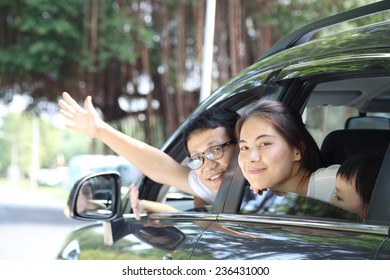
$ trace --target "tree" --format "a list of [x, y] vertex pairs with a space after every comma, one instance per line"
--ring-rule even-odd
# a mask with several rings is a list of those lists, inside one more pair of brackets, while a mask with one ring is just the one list
[[0, 173], [5, 174], [11, 162], [11, 145], [16, 145], [18, 152], [17, 164], [23, 174], [28, 174], [30, 166], [32, 162], [32, 155], [33, 119], [39, 122], [37, 129], [39, 129], [39, 162], [41, 168], [46, 168], [55, 167], [60, 164], [57, 160], [57, 155], [63, 155], [67, 163], [72, 156], [88, 153], [88, 151], [91, 140], [80, 135], [75, 134], [67, 130], [60, 130], [56, 127], [48, 120], [43, 119], [26, 112], [20, 113], [9, 113], [3, 120], [1, 131], [6, 132], [8, 139], [0, 138], [0, 151], [2, 155], [0, 162]]
[[[206, 0], [195, 1], [185, 0], [86, 0], [82, 1], [76, 0], [0, 0], [0, 99], [8, 103], [15, 93], [25, 94], [34, 98], [28, 109], [37, 114], [47, 110], [46, 103], [56, 101], [61, 91], [67, 90], [80, 102], [89, 94], [103, 113], [105, 120], [112, 123], [120, 129], [127, 129], [129, 123], [134, 124], [138, 135], [151, 144], [160, 145], [184, 119], [198, 103], [201, 72], [202, 48]], [[216, 89], [234, 75], [255, 61], [266, 50], [285, 35], [298, 27], [325, 16], [375, 1], [365, 0], [326, 1], [296, 0], [289, 1], [267, 0], [219, 0], [217, 4], [214, 66], [212, 90]], [[95, 151], [99, 148], [96, 143], [92, 142]]]

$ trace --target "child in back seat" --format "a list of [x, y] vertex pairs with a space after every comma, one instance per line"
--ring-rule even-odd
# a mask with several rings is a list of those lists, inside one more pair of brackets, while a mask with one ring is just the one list
[[341, 165], [337, 172], [336, 179], [336, 192], [332, 202], [333, 203], [348, 210], [359, 214], [362, 221], [366, 218], [368, 207], [376, 181], [383, 159], [381, 156], [372, 156], [369, 155], [365, 156], [355, 156], [348, 159]]

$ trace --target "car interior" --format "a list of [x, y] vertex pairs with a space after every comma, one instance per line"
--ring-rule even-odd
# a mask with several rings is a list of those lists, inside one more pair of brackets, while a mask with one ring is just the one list
[[[340, 164], [351, 156], [368, 154], [377, 155], [384, 155], [387, 149], [390, 138], [390, 77], [384, 76], [378, 77], [356, 78], [324, 83], [317, 85], [313, 91], [308, 102], [307, 109], [317, 113], [321, 110], [328, 115], [329, 122], [327, 123], [328, 127], [322, 131], [322, 141], [317, 141], [319, 144], [327, 165], [336, 164]], [[331, 114], [336, 114], [337, 117], [333, 120], [329, 119]]]

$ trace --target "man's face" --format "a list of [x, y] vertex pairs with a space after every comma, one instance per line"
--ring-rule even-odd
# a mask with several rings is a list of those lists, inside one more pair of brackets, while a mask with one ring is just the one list
[[[195, 170], [196, 174], [204, 185], [215, 192], [217, 192], [221, 184], [225, 171], [226, 171], [234, 150], [235, 144], [224, 146], [223, 151], [223, 156], [216, 160], [209, 160], [204, 155], [204, 161], [203, 165], [199, 168]], [[197, 154], [201, 154], [210, 148], [216, 146], [221, 145], [229, 141], [234, 140], [229, 138], [224, 127], [219, 127], [215, 129], [208, 129], [201, 132], [197, 132], [191, 135], [188, 139], [187, 146], [191, 156]]]
[[83, 213], [87, 208], [88, 210], [89, 200], [92, 199], [92, 192], [89, 186], [84, 185], [81, 189], [79, 195], [77, 199], [77, 203], [76, 208], [79, 213]]

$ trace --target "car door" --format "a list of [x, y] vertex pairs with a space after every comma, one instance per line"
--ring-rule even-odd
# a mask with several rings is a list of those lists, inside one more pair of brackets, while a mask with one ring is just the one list
[[369, 225], [362, 225], [353, 214], [325, 202], [293, 194], [286, 194], [281, 197], [273, 194], [269, 191], [261, 198], [258, 194], [256, 199], [248, 187], [244, 188], [240, 209], [234, 214], [218, 214], [218, 221], [212, 223], [203, 234], [196, 246], [192, 255], [191, 259], [203, 259], [207, 257], [214, 259], [276, 259], [280, 260], [301, 259], [374, 259], [378, 249], [387, 235], [387, 227], [378, 227], [374, 229]]
[[192, 250], [207, 223], [194, 223], [193, 220], [212, 219], [212, 217], [194, 213], [185, 218], [173, 215], [164, 214], [137, 221], [130, 215], [124, 217], [120, 219], [110, 222], [109, 230], [113, 233], [111, 241], [107, 236], [107, 224], [98, 223], [85, 226], [79, 230], [71, 233], [64, 242], [66, 244], [59, 254], [57, 259], [98, 260], [151, 260], [174, 259], [176, 260], [189, 259], [192, 253]]
[[[360, 220], [352, 213], [328, 203], [315, 199], [294, 194], [276, 195], [269, 191], [261, 195], [253, 195], [242, 176], [238, 166], [235, 172], [236, 177], [226, 191], [230, 200], [222, 213], [218, 215], [217, 221], [212, 223], [202, 235], [193, 252], [191, 259], [201, 259], [207, 256], [213, 259], [328, 259], [349, 259], [353, 260], [362, 259], [390, 259], [389, 226], [388, 212], [389, 206], [388, 202], [389, 192], [388, 184], [390, 177], [389, 171], [390, 165], [390, 148], [388, 148], [376, 183], [367, 218], [364, 222]], [[234, 201], [238, 201], [237, 208]]]
[[[257, 199], [245, 201], [247, 187], [237, 168], [237, 177], [226, 191], [227, 195], [222, 213], [218, 215], [218, 220], [212, 223], [203, 234], [192, 255], [192, 259], [203, 258], [205, 253], [215, 259], [365, 259], [388, 258], [388, 211], [382, 211], [382, 221], [368, 221], [364, 223], [327, 213], [300, 212], [267, 212], [258, 204], [259, 210], [254, 212], [246, 210], [245, 205], [256, 204]], [[361, 106], [366, 98], [375, 102], [369, 104], [386, 113], [390, 111], [383, 98], [387, 98], [388, 64], [383, 62], [389, 58], [379, 49], [364, 50], [365, 55], [356, 56], [358, 45], [351, 44], [355, 51], [339, 49], [330, 54], [326, 53], [322, 59], [320, 47], [330, 43], [335, 38], [329, 38], [321, 42], [315, 56], [305, 55], [315, 52], [317, 42], [300, 48], [284, 52], [283, 57], [299, 55], [302, 59], [292, 60], [290, 64], [282, 69], [274, 80], [273, 90], [282, 92], [280, 100], [301, 112], [305, 113], [305, 106], [315, 107], [320, 106], [355, 106], [360, 110], [369, 110], [372, 108]], [[284, 203], [284, 208], [302, 209], [307, 202], [314, 209], [329, 209], [332, 213], [336, 208], [330, 204], [320, 201], [310, 201], [297, 199]], [[385, 203], [389, 198], [388, 192], [383, 192], [381, 208], [387, 210]], [[319, 134], [315, 137], [320, 145], [324, 135]], [[343, 126], [344, 120], [336, 119], [336, 126]], [[274, 208], [280, 209], [281, 205], [276, 204]], [[315, 99], [310, 99], [310, 95], [315, 95]], [[375, 213], [380, 213], [379, 207]]]
[[[120, 193], [123, 188], [119, 173], [110, 171], [91, 174], [84, 177], [77, 182], [72, 190], [67, 208], [69, 216], [79, 220], [90, 221], [94, 220], [99, 222], [84, 226], [70, 234], [66, 240], [64, 247], [58, 255], [58, 259], [135, 259], [139, 260], [150, 259], [190, 259], [194, 245], [203, 231], [211, 221], [216, 220], [216, 215], [210, 213], [206, 207], [193, 209], [188, 212], [180, 212], [164, 213], [153, 215], [143, 215], [140, 220], [136, 220], [133, 214], [122, 213], [122, 201]], [[130, 199], [125, 196], [126, 201]]]

